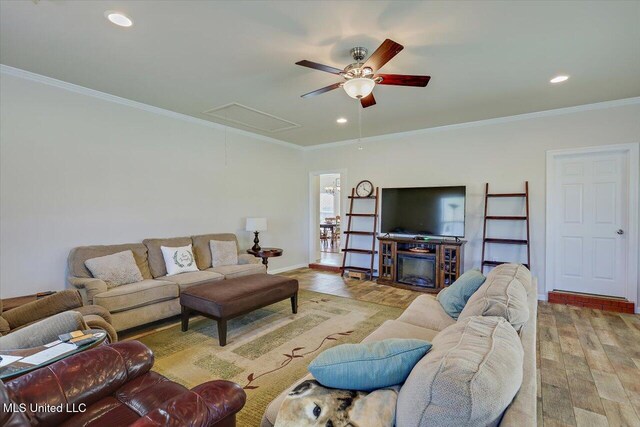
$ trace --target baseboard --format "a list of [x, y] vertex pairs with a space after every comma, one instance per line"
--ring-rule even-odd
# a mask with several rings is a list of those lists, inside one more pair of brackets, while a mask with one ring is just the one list
[[323, 271], [327, 271], [331, 272], [340, 273], [342, 270], [341, 266], [328, 265], [324, 264], [316, 263], [311, 263], [307, 266], [311, 269]]
[[576, 306], [603, 310], [617, 312], [634, 314], [637, 311], [634, 303], [623, 298], [610, 297], [579, 293], [564, 291], [552, 291], [548, 293], [548, 301], [551, 303], [571, 305]]
[[269, 269], [268, 272], [270, 274], [279, 274], [285, 272], [302, 268], [306, 268], [309, 264], [297, 264], [295, 265], [289, 266], [276, 269]]

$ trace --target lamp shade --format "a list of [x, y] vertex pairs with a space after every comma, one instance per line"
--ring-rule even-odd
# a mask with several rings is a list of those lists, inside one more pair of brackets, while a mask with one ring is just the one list
[[344, 83], [343, 88], [348, 95], [353, 98], [358, 99], [363, 98], [369, 95], [373, 90], [375, 85], [375, 81], [371, 79], [367, 78], [354, 78], [349, 80]]
[[267, 219], [265, 218], [247, 218], [246, 221], [246, 231], [252, 231], [250, 232], [259, 231], [266, 231], [267, 229]]

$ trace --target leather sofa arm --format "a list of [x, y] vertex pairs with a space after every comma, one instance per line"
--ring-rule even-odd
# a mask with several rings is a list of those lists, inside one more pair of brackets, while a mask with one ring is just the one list
[[93, 278], [89, 278], [69, 277], [68, 282], [73, 286], [79, 289], [84, 289], [87, 301], [89, 304], [93, 304], [93, 300], [94, 296], [107, 291], [108, 288], [105, 282], [99, 279]]
[[[77, 406], [82, 403], [89, 405], [115, 392], [126, 383], [148, 372], [153, 365], [154, 359], [152, 351], [138, 341], [126, 341], [109, 345], [105, 345], [73, 355], [47, 366], [31, 372], [5, 383], [10, 399], [19, 404], [23, 403], [29, 408], [45, 407], [49, 405], [67, 404]], [[33, 425], [59, 425], [75, 415], [70, 412], [42, 411], [32, 412], [32, 409], [28, 409], [27, 414]], [[78, 312], [71, 312], [79, 316]]]
[[11, 329], [15, 329], [63, 312], [82, 306], [82, 299], [80, 293], [76, 290], [70, 289], [58, 292], [44, 298], [25, 304], [2, 313], [2, 315], [9, 324]]
[[221, 380], [216, 380], [199, 385], [187, 392], [170, 399], [135, 422], [131, 427], [190, 426], [235, 426], [235, 414], [242, 409], [246, 401], [246, 394], [239, 385], [232, 382]]
[[250, 254], [239, 254], [238, 257], [238, 265], [251, 264], [259, 264], [261, 261], [261, 259]]

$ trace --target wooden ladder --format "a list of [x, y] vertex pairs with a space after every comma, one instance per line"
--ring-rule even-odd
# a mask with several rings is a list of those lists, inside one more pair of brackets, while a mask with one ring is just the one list
[[[482, 254], [482, 272], [486, 266], [491, 267], [510, 262], [508, 261], [495, 261], [485, 259], [486, 249], [486, 244], [499, 244], [522, 245], [526, 245], [527, 253], [527, 262], [525, 266], [530, 269], [531, 264], [530, 259], [530, 229], [529, 206], [529, 200], [528, 181], [525, 181], [525, 189], [524, 193], [489, 193], [489, 184], [486, 182], [485, 189], [484, 222]], [[487, 238], [487, 222], [492, 220], [503, 221], [524, 221], [526, 225], [526, 239]], [[525, 216], [509, 216], [487, 215], [488, 209], [489, 198], [524, 198], [525, 204]]]
[[[341, 269], [343, 277], [348, 270], [367, 273], [369, 279], [373, 279], [374, 274], [377, 270], [374, 269], [374, 258], [377, 253], [375, 249], [376, 245], [376, 235], [378, 215], [379, 188], [376, 187], [374, 195], [364, 197], [356, 196], [354, 187], [351, 191], [351, 195], [348, 197], [350, 202], [349, 211], [346, 215], [348, 216], [347, 225], [347, 230], [343, 232], [346, 236], [345, 247], [343, 250], [343, 260]], [[346, 265], [348, 254], [364, 254], [370, 256], [370, 268]], [[373, 226], [371, 231], [360, 231], [352, 230], [352, 217], [366, 217], [373, 218]], [[374, 200], [375, 204], [374, 213], [354, 213], [353, 210], [355, 201], [362, 199]], [[352, 235], [371, 236], [371, 249], [365, 249], [351, 248], [350, 245]]]

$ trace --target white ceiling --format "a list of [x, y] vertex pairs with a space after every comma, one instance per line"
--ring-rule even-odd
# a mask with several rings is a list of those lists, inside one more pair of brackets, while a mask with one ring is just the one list
[[[304, 146], [357, 138], [358, 103], [340, 89], [305, 100], [300, 95], [338, 81], [337, 76], [293, 65], [302, 58], [342, 68], [350, 62], [349, 49], [360, 44], [371, 52], [387, 37], [405, 45], [405, 49], [381, 70], [386, 73], [425, 74], [433, 76], [427, 88], [379, 86], [374, 91], [378, 104], [362, 111], [362, 134], [368, 136], [439, 126], [636, 96], [640, 96], [640, 2], [521, 1], [425, 2], [331, 2], [79, 1], [0, 1], [0, 63], [207, 120], [222, 122], [201, 112], [236, 102], [302, 125], [295, 129], [262, 134]], [[106, 10], [122, 11], [134, 19], [134, 26], [127, 29], [114, 26], [103, 17]], [[549, 78], [560, 73], [571, 74], [571, 79], [562, 85], [550, 85]], [[347, 125], [335, 124], [340, 115], [350, 119]]]

